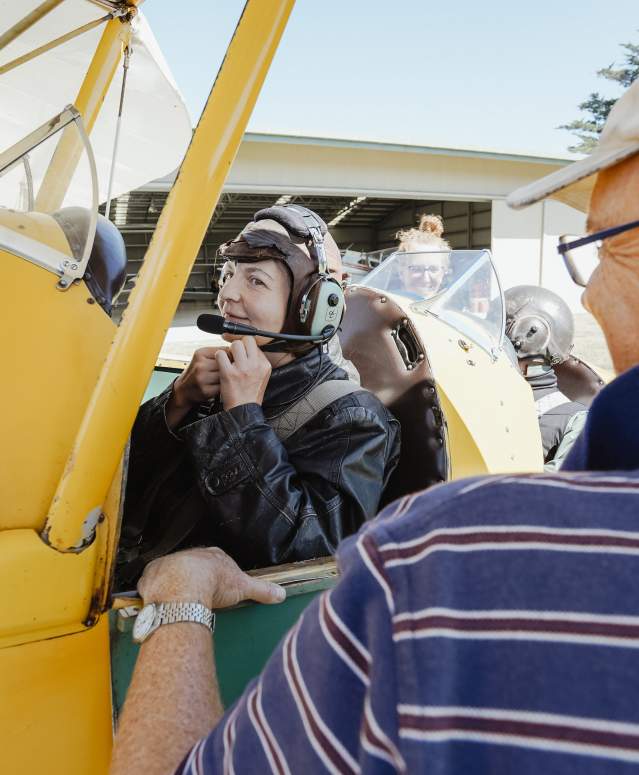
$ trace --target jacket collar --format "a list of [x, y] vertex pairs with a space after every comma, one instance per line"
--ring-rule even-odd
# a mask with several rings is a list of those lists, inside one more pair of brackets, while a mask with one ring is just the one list
[[299, 400], [315, 385], [330, 379], [346, 379], [346, 373], [333, 362], [328, 353], [322, 351], [322, 347], [314, 347], [311, 351], [280, 367], [273, 369], [265, 393], [262, 405], [267, 416], [273, 416]]

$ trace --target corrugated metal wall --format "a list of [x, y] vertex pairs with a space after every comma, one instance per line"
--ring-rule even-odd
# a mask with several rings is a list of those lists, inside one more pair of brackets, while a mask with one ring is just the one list
[[407, 206], [405, 210], [398, 210], [393, 213], [392, 218], [382, 224], [378, 232], [379, 249], [396, 245], [395, 233], [401, 228], [417, 223], [420, 215], [425, 212], [440, 215], [444, 222], [444, 236], [454, 249], [469, 248], [491, 248], [491, 225], [492, 205], [491, 201], [477, 202], [444, 201], [446, 202], [429, 202], [427, 206]]
[[[279, 201], [294, 200], [313, 208], [330, 223], [333, 218], [338, 222], [332, 231], [342, 249], [352, 245], [357, 250], [372, 251], [396, 246], [396, 231], [417, 224], [422, 213], [432, 213], [442, 216], [444, 223], [444, 236], [454, 248], [482, 248], [491, 246], [491, 202], [427, 201], [359, 197], [353, 200], [342, 197], [287, 196], [225, 193], [218, 204], [184, 291], [183, 300], [212, 299], [211, 286], [214, 271], [213, 264], [218, 245], [236, 235], [256, 210]], [[166, 199], [166, 194], [162, 192], [139, 191], [128, 194], [113, 203], [110, 214], [122, 231], [127, 249], [129, 277], [134, 277], [139, 270], [158, 218]], [[119, 302], [124, 303], [127, 295], [125, 291]]]

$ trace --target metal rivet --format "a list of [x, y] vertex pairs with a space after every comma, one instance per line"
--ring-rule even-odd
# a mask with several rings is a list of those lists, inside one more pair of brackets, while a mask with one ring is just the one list
[[380, 299], [380, 303], [385, 303], [387, 302], [387, 298], [385, 297], [381, 297]]
[[72, 270], [77, 270], [78, 266], [78, 265], [74, 263], [70, 265]]
[[95, 299], [92, 298], [92, 297], [88, 297], [90, 298], [87, 298], [87, 303], [90, 304], [95, 304]]
[[423, 353], [420, 353], [418, 356], [418, 360], [421, 361], [423, 361], [425, 357]]

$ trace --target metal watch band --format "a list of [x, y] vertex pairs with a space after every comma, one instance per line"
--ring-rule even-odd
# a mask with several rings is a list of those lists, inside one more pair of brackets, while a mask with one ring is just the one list
[[191, 622], [203, 624], [213, 633], [215, 622], [215, 616], [214, 612], [202, 604], [198, 603], [179, 603], [164, 603], [158, 605], [158, 626], [166, 624], [182, 622]]

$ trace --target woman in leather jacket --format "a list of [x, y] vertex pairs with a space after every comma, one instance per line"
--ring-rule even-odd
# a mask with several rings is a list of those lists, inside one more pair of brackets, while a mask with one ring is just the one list
[[[382, 492], [399, 458], [399, 424], [374, 395], [354, 384], [289, 435], [283, 434], [278, 419], [324, 381], [349, 380], [349, 374], [334, 361], [335, 343], [329, 353], [326, 345], [287, 345], [282, 352], [265, 352], [260, 348], [272, 341], [262, 336], [225, 336], [231, 348], [203, 348], [195, 353], [189, 366], [166, 391], [141, 406], [133, 429], [118, 572], [120, 588], [132, 584], [149, 561], [168, 552], [197, 545], [217, 545], [232, 555], [244, 569], [332, 555], [338, 543], [376, 513]], [[238, 237], [219, 250], [225, 258], [218, 304], [225, 320], [269, 331], [299, 333], [298, 293], [318, 271], [312, 242], [295, 236], [277, 220], [258, 213]], [[323, 239], [330, 269], [341, 271], [340, 250], [327, 232]], [[279, 208], [271, 208], [265, 214], [278, 217]]]

